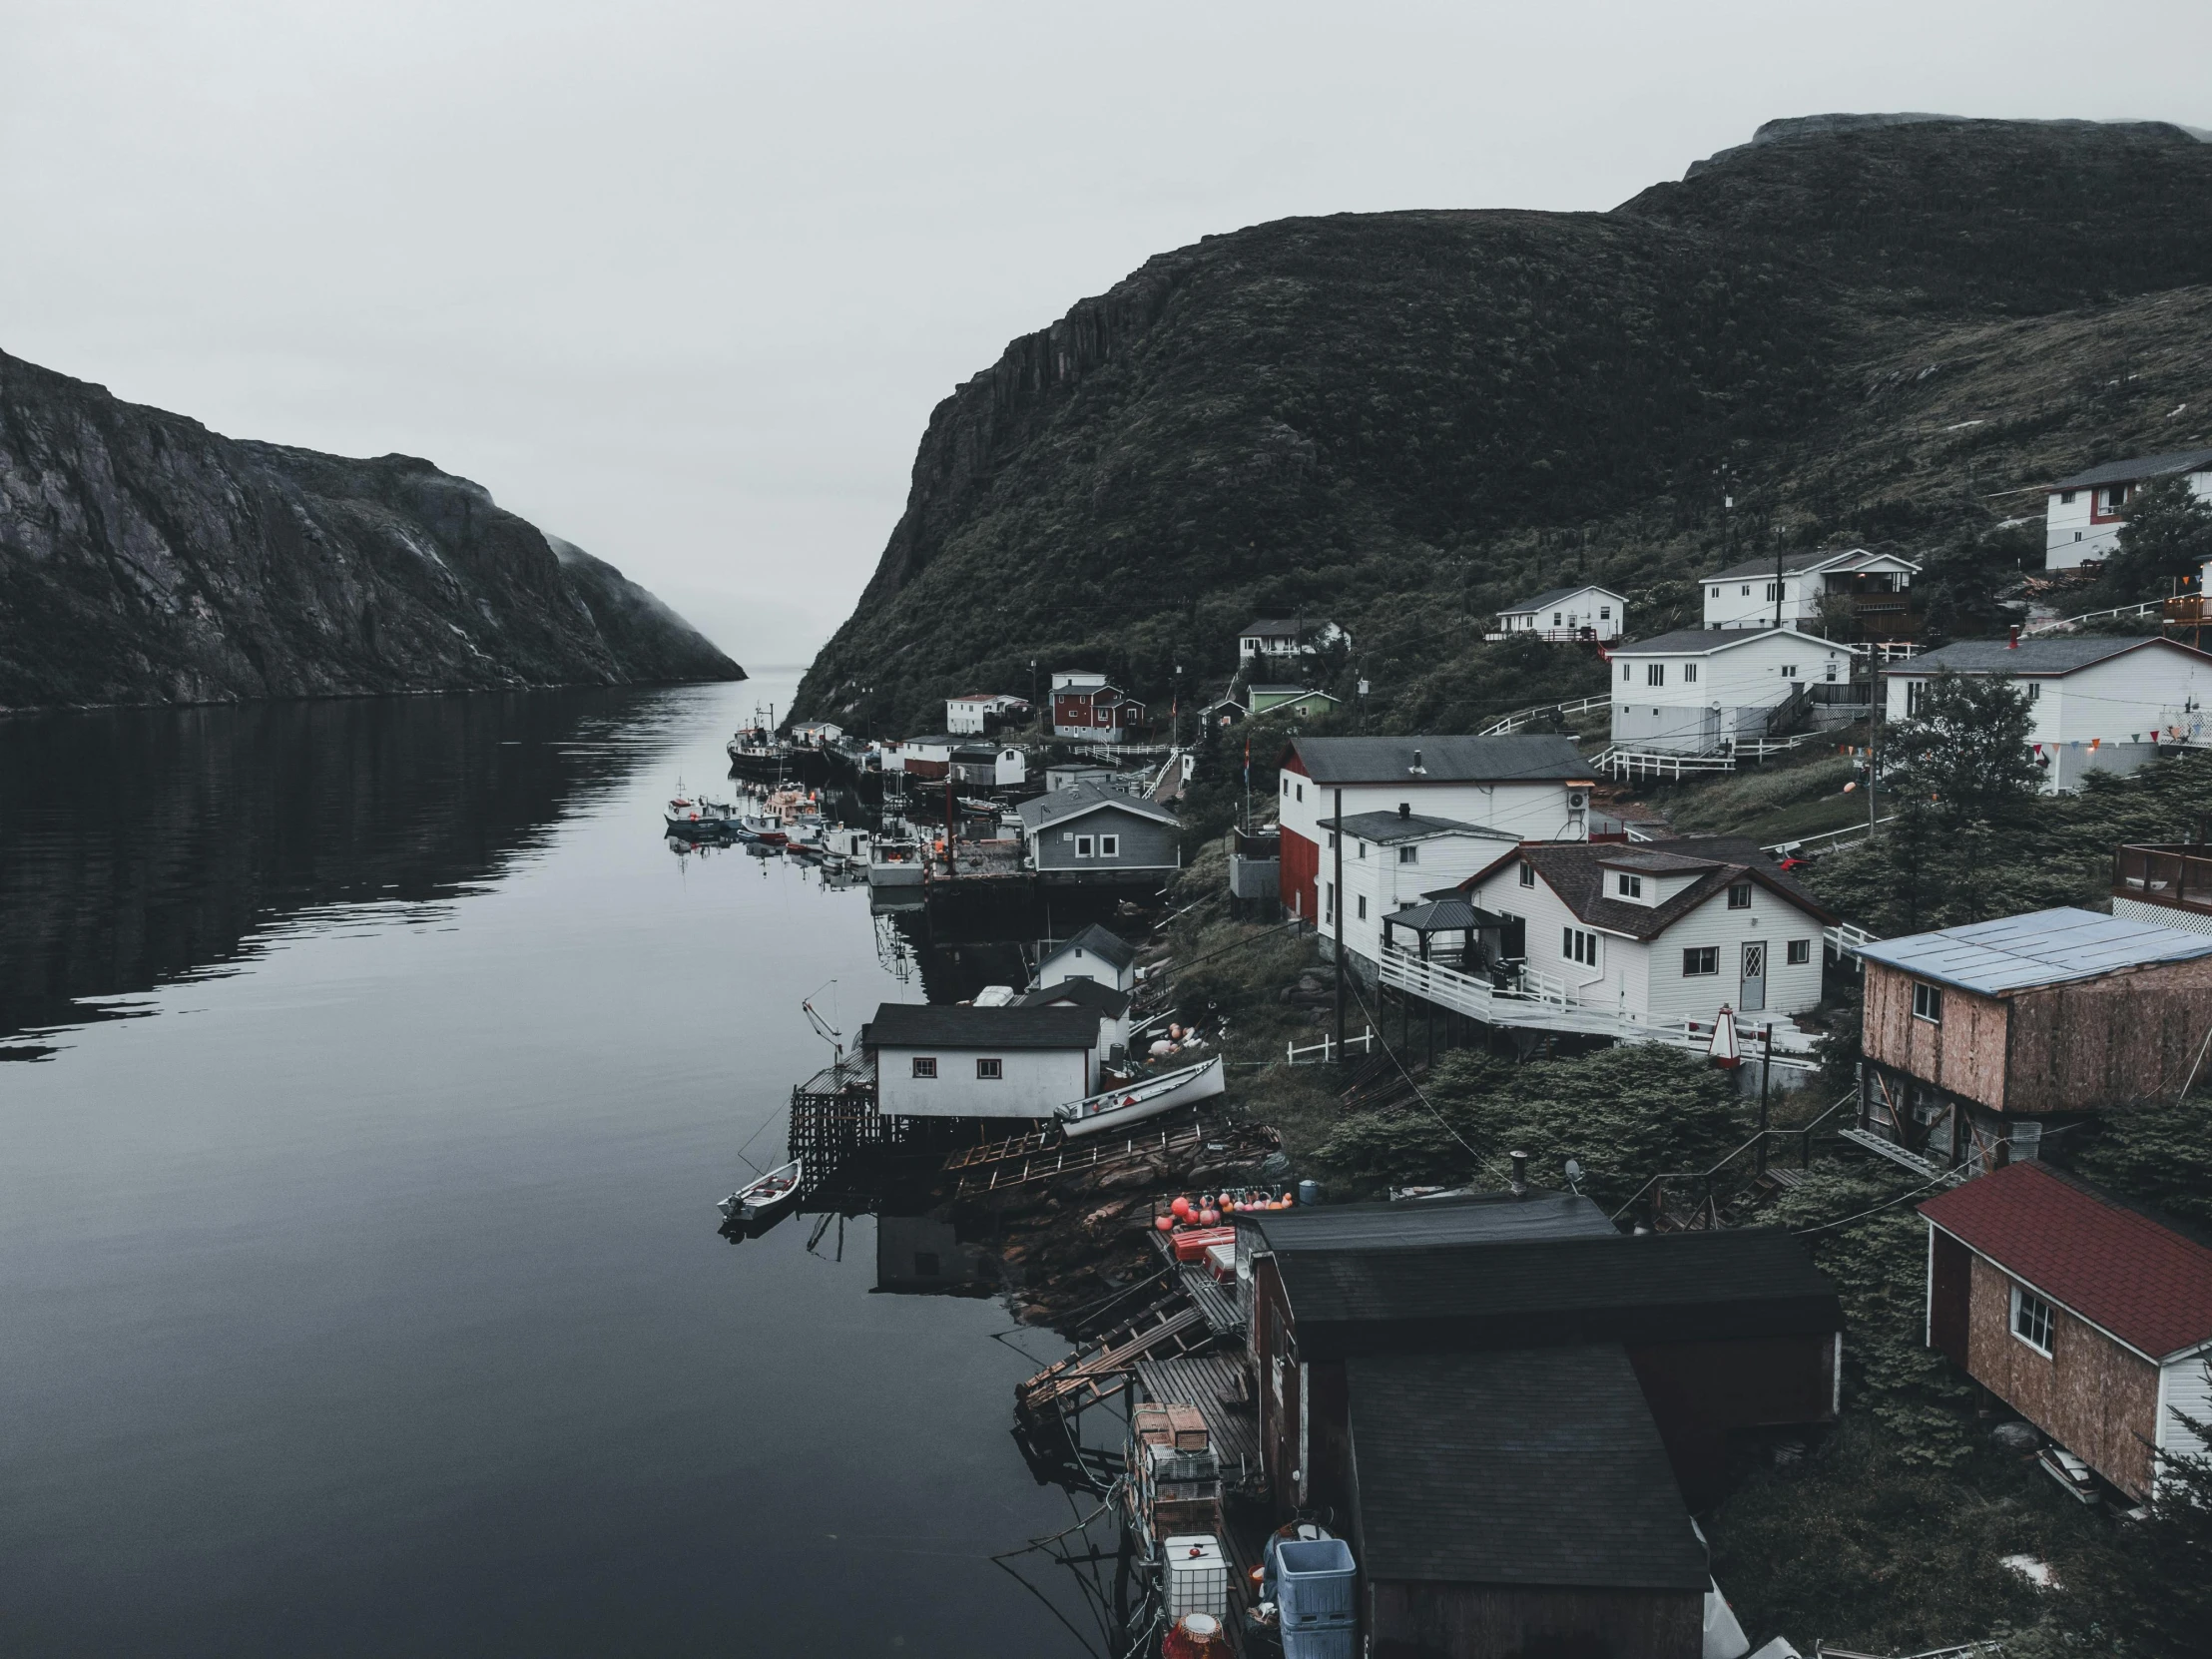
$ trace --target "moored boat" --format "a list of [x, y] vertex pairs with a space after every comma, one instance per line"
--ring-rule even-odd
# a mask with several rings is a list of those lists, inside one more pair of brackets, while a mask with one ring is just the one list
[[739, 828], [737, 811], [731, 804], [681, 796], [668, 801], [664, 816], [668, 833], [693, 838], [720, 836], [734, 832]]
[[1063, 1105], [1054, 1114], [1065, 1136], [1072, 1138], [1110, 1130], [1221, 1095], [1225, 1090], [1222, 1062], [1218, 1055], [1200, 1063]]
[[921, 843], [913, 837], [876, 837], [869, 846], [868, 879], [870, 886], [877, 888], [919, 886], [924, 882], [925, 862]]
[[727, 1219], [749, 1223], [762, 1220], [779, 1213], [797, 1200], [800, 1191], [803, 1172], [803, 1161], [796, 1159], [766, 1173], [749, 1185], [736, 1190], [717, 1206]]

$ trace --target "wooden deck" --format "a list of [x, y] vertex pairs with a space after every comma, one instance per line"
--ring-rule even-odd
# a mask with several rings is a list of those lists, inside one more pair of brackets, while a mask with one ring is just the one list
[[1068, 1357], [1016, 1386], [1017, 1405], [1025, 1415], [1036, 1416], [1057, 1412], [1064, 1414], [1119, 1393], [1127, 1387], [1138, 1360], [1185, 1355], [1213, 1340], [1202, 1313], [1178, 1290], [1099, 1342]]
[[1053, 1143], [1032, 1135], [965, 1148], [946, 1161], [946, 1172], [958, 1175], [954, 1200], [978, 1198], [998, 1191], [1154, 1159], [1174, 1159], [1201, 1149], [1208, 1140], [1228, 1133], [1218, 1119], [1163, 1126], [1148, 1134], [1135, 1134], [1122, 1138], [1100, 1135]]
[[1204, 1415], [1226, 1484], [1250, 1489], [1263, 1480], [1257, 1410], [1251, 1395], [1250, 1382], [1241, 1353], [1217, 1349], [1203, 1353], [1136, 1362], [1135, 1371], [1147, 1400], [1194, 1406]]

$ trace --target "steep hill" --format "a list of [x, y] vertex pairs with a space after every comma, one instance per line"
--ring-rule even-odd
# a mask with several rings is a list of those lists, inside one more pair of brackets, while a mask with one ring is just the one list
[[2021, 489], [2098, 456], [2208, 441], [2212, 402], [2212, 149], [2175, 126], [1830, 117], [1783, 123], [1602, 215], [1428, 211], [1278, 222], [1166, 254], [1007, 352], [936, 407], [921, 442], [907, 506], [856, 609], [810, 670], [795, 710], [893, 731], [928, 723], [936, 699], [968, 689], [1027, 690], [1030, 664], [1102, 667], [1155, 697], [1227, 678], [1234, 630], [1255, 613], [1335, 617], [1358, 642], [1339, 678], [1370, 678], [1375, 719], [1402, 727], [1463, 720], [1540, 686], [1597, 681], [1587, 658], [1478, 643], [1489, 610], [1525, 591], [1588, 575], [1629, 589], [1642, 625], [1686, 614], [1698, 565], [1773, 546], [1882, 541], [1924, 549], [1982, 536], [2039, 504]]
[[0, 354], [0, 709], [75, 704], [231, 701], [248, 698], [743, 678], [743, 671], [660, 602], [604, 563], [500, 509], [482, 487], [403, 455], [361, 461], [218, 435], [188, 418], [120, 401], [101, 388]]

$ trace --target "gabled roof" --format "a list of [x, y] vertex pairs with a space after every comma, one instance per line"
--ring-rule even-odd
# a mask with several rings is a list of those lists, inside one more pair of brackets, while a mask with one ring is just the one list
[[1275, 1259], [1305, 1359], [1333, 1359], [1361, 1353], [1552, 1347], [1604, 1342], [1682, 1342], [1825, 1333], [1842, 1328], [1841, 1304], [1800, 1240], [1779, 1229], [1580, 1237], [1354, 1252], [1326, 1244], [1277, 1250]]
[[[1783, 556], [1781, 564], [1785, 577], [1863, 569], [1884, 563], [1898, 564], [1915, 573], [1922, 569], [1919, 562], [1897, 554], [1855, 548], [1838, 551], [1789, 553]], [[1770, 556], [1743, 562], [1697, 579], [1703, 582], [1772, 578], [1776, 570], [1776, 559]]]
[[1099, 1015], [1089, 1008], [903, 1004], [885, 1003], [861, 1030], [860, 1041], [866, 1046], [931, 1047], [992, 1050], [1092, 1048], [1099, 1039]]
[[1299, 737], [1290, 741], [1299, 769], [1319, 785], [1480, 783], [1535, 781], [1589, 781], [1594, 774], [1571, 740], [1562, 736], [1514, 735], [1510, 736]]
[[1794, 628], [1756, 627], [1728, 629], [1680, 629], [1646, 640], [1622, 644], [1612, 648], [1612, 658], [1651, 656], [1707, 656], [1759, 642], [1782, 639], [1820, 650], [1839, 652], [1847, 656], [1865, 655], [1865, 649], [1804, 633]]
[[1625, 604], [1624, 595], [1594, 583], [1584, 583], [1573, 586], [1551, 589], [1513, 605], [1501, 608], [1496, 614], [1501, 616], [1532, 613], [1563, 602], [1567, 599], [1585, 592], [1593, 592]]
[[2049, 490], [2075, 489], [2190, 472], [2212, 466], [2212, 449], [2194, 449], [2133, 458], [2102, 464], [2058, 480], [2048, 486]]
[[1659, 849], [1648, 844], [1632, 845], [1600, 854], [1598, 861], [1605, 867], [1659, 875], [1685, 874], [1709, 870], [1715, 866], [1715, 859]]
[[1923, 677], [1946, 670], [1962, 674], [2003, 673], [2026, 676], [2064, 675], [2136, 650], [2160, 647], [2212, 664], [2212, 655], [2160, 636], [2126, 637], [2071, 636], [2020, 640], [2015, 646], [2004, 639], [1958, 641], [1884, 669], [1885, 677]]
[[1812, 894], [1773, 864], [1757, 844], [1743, 837], [1713, 836], [1644, 843], [1639, 850], [1677, 855], [1687, 862], [1705, 863], [1707, 872], [1656, 907], [1626, 902], [1606, 893], [1605, 868], [1619, 864], [1625, 855], [1618, 843], [1554, 842], [1521, 845], [1468, 878], [1463, 887], [1470, 892], [1508, 863], [1524, 859], [1579, 919], [1604, 930], [1642, 940], [1652, 939], [1741, 879], [1751, 879], [1827, 925], [1837, 919]]
[[1373, 1580], [1703, 1592], [1709, 1579], [1706, 1553], [1694, 1534], [1651, 1410], [1622, 1347], [1606, 1345], [1505, 1353], [1356, 1356], [1346, 1366], [1353, 1447], [1360, 1474], [1361, 1569]]
[[1230, 1215], [1229, 1222], [1251, 1229], [1260, 1247], [1271, 1250], [1319, 1250], [1356, 1251], [1508, 1242], [1531, 1239], [1620, 1236], [1597, 1203], [1580, 1195], [1533, 1191], [1521, 1196], [1499, 1191], [1428, 1199], [1301, 1207], [1286, 1211]]
[[[1519, 836], [1514, 833], [1446, 819], [1380, 811], [1347, 815], [1342, 824], [1342, 831], [1355, 838], [1385, 844], [1419, 840], [1447, 834], [1470, 834], [1518, 845]], [[1320, 821], [1319, 828], [1333, 830], [1339, 829], [1339, 821], [1332, 818]]]
[[2113, 916], [2077, 907], [2063, 906], [1868, 943], [1861, 948], [1863, 958], [1913, 975], [1988, 996], [2089, 979], [2142, 966], [2187, 961], [2212, 956], [2212, 935], [2137, 919]]
[[1239, 631], [1239, 637], [1289, 637], [1295, 639], [1307, 630], [1298, 619], [1258, 619]]
[[1086, 782], [1081, 782], [1020, 804], [1017, 810], [1026, 830], [1032, 831], [1101, 811], [1116, 810], [1171, 826], [1179, 822], [1170, 811], [1144, 799], [1114, 791], [1106, 791]]
[[1094, 980], [1077, 977], [1022, 994], [1014, 999], [1011, 1005], [1018, 1007], [1043, 1007], [1061, 1004], [1088, 1008], [1108, 1019], [1120, 1019], [1128, 1010], [1132, 999], [1129, 994]]
[[1047, 954], [1042, 960], [1049, 962], [1072, 950], [1081, 949], [1106, 961], [1117, 969], [1126, 967], [1134, 961], [1137, 951], [1135, 946], [1099, 924], [1093, 923], [1085, 926]]
[[2040, 1162], [2017, 1162], [1963, 1184], [1919, 1206], [1921, 1215], [2009, 1274], [2154, 1362], [2212, 1341], [2212, 1251]]

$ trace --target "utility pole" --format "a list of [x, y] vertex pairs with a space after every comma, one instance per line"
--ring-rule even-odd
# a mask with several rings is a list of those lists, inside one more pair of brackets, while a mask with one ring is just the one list
[[1873, 683], [1870, 689], [1870, 702], [1867, 786], [1869, 813], [1869, 839], [1871, 843], [1877, 831], [1877, 782], [1879, 771], [1879, 733], [1886, 695], [1886, 687], [1879, 665], [1881, 658], [1878, 654], [1870, 658], [1870, 673]]
[[1759, 1112], [1759, 1139], [1757, 1159], [1757, 1173], [1762, 1177], [1766, 1174], [1768, 1165], [1769, 1093], [1773, 1047], [1774, 1017], [1770, 1010], [1765, 1033], [1765, 1051], [1762, 1067]]
[[1038, 661], [1033, 658], [1030, 663], [1032, 682], [1032, 697], [1031, 701], [1033, 716], [1036, 721], [1040, 737], [1044, 735], [1048, 728], [1044, 707], [1039, 700]]
[[1784, 552], [1779, 534], [1777, 533], [1775, 551], [1776, 568], [1775, 573], [1775, 627], [1779, 630], [1783, 625], [1784, 607], [1783, 603], [1784, 583]]
[[1345, 1021], [1345, 963], [1343, 869], [1342, 842], [1344, 837], [1343, 791], [1341, 787], [1334, 790], [1335, 828], [1332, 834], [1334, 861], [1331, 901], [1328, 907], [1333, 931], [1335, 971], [1335, 1034], [1337, 1058], [1341, 1061], [1346, 1040]]

